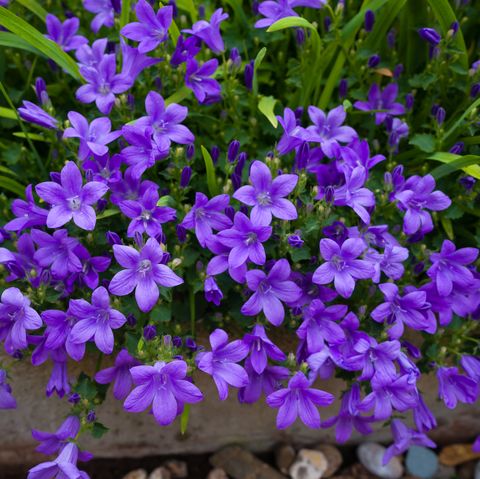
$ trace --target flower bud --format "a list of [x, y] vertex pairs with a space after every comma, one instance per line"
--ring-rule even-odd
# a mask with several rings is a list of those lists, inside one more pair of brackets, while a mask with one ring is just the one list
[[232, 163], [236, 160], [238, 153], [240, 145], [240, 143], [238, 140], [234, 140], [229, 144], [228, 148], [227, 157], [229, 162]]
[[95, 422], [96, 418], [96, 415], [94, 411], [92, 410], [90, 410], [87, 415], [86, 418], [86, 419], [88, 423], [92, 423]]
[[365, 30], [370, 33], [373, 29], [375, 21], [375, 15], [373, 11], [371, 10], [367, 10], [365, 14], [364, 23]]
[[395, 79], [398, 79], [400, 77], [404, 70], [404, 68], [403, 64], [397, 64], [394, 69], [393, 71], [393, 75]]
[[186, 188], [188, 185], [190, 181], [192, 173], [192, 171], [191, 167], [187, 166], [182, 169], [180, 181], [180, 188]]
[[348, 83], [347, 79], [341, 79], [339, 83], [339, 89], [338, 94], [340, 99], [342, 99], [346, 98], [348, 91]]
[[476, 183], [476, 179], [471, 176], [464, 176], [459, 179], [459, 183], [463, 186], [466, 191], [468, 192], [472, 191]]
[[191, 160], [194, 157], [195, 153], [195, 148], [194, 144], [189, 144], [186, 149], [186, 156], [187, 160]]
[[177, 225], [176, 228], [177, 237], [180, 244], [183, 244], [186, 240], [186, 232], [187, 230], [181, 225]]
[[239, 68], [241, 65], [241, 57], [239, 52], [237, 48], [233, 47], [230, 53], [230, 57], [229, 57], [234, 67]]
[[219, 150], [218, 146], [214, 145], [211, 148], [210, 153], [212, 160], [212, 161], [215, 166], [217, 162], [220, 154], [220, 150]]
[[373, 54], [368, 60], [368, 67], [370, 68], [374, 68], [378, 66], [381, 60], [380, 56], [377, 54]]
[[300, 248], [303, 246], [304, 242], [299, 234], [293, 234], [288, 237], [288, 244], [294, 248]]
[[154, 339], [157, 335], [157, 331], [155, 326], [153, 325], [148, 325], [144, 327], [143, 333], [143, 337], [148, 341], [150, 341]]
[[251, 91], [253, 87], [254, 66], [254, 62], [252, 59], [250, 62], [246, 64], [244, 71], [244, 79], [247, 89]]
[[440, 43], [441, 39], [441, 36], [435, 29], [431, 28], [419, 28], [418, 33], [422, 39], [429, 43], [432, 46], [436, 46]]
[[449, 152], [453, 154], [460, 155], [463, 151], [465, 146], [463, 142], [457, 142], [450, 148]]
[[444, 108], [443, 107], [439, 107], [437, 111], [435, 116], [437, 121], [438, 125], [442, 125], [444, 123], [446, 115], [446, 112]]
[[131, 313], [127, 315], [126, 320], [127, 318], [127, 323], [130, 327], [134, 327], [137, 323], [137, 320], [134, 314]]
[[305, 34], [305, 30], [302, 28], [297, 28], [295, 31], [296, 37], [296, 41], [297, 45], [301, 46], [302, 45], [305, 43], [305, 38], [306, 38]]
[[408, 93], [405, 98], [405, 106], [407, 110], [411, 110], [413, 106], [414, 102], [414, 96], [412, 93]]
[[106, 233], [106, 239], [108, 243], [112, 246], [116, 244], [117, 245], [123, 244], [122, 243], [122, 241], [120, 237], [116, 232], [108, 231]]
[[476, 83], [474, 84], [473, 84], [470, 90], [470, 94], [471, 98], [475, 98], [479, 95], [480, 91], [480, 83]]

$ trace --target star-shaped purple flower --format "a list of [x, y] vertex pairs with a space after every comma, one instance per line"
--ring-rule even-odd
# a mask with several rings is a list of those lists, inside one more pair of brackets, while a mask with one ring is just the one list
[[64, 167], [61, 172], [60, 178], [61, 184], [52, 181], [40, 183], [36, 187], [36, 191], [39, 196], [48, 203], [52, 205], [47, 218], [47, 226], [50, 228], [57, 228], [62, 226], [73, 219], [74, 223], [81, 228], [90, 231], [94, 229], [96, 221], [96, 216], [95, 211], [91, 205], [96, 203], [108, 191], [108, 186], [103, 183], [93, 181], [83, 185], [82, 175], [75, 162], [69, 161]]
[[297, 218], [297, 212], [295, 206], [290, 201], [285, 198], [294, 190], [298, 180], [298, 176], [291, 174], [283, 174], [276, 177], [272, 182], [272, 176], [269, 167], [260, 161], [254, 161], [250, 169], [250, 179], [252, 186], [249, 185], [243, 186], [234, 193], [233, 197], [245, 204], [253, 207], [251, 213], [251, 220], [258, 224], [267, 225], [271, 224], [272, 216], [284, 220], [292, 220]]
[[33, 195], [32, 189], [32, 185], [28, 185], [25, 190], [25, 196], [26, 200], [18, 199], [13, 200], [11, 207], [11, 211], [17, 217], [9, 222], [3, 227], [9, 231], [15, 231], [19, 233], [28, 228], [45, 226], [47, 221], [48, 211], [36, 205]]
[[185, 85], [192, 90], [199, 103], [204, 104], [209, 104], [217, 102], [221, 99], [221, 86], [215, 79], [210, 77], [216, 72], [218, 65], [218, 61], [215, 59], [208, 60], [200, 66], [194, 58], [188, 58], [186, 62], [187, 64], [185, 76]]
[[56, 130], [58, 127], [58, 120], [49, 114], [41, 107], [29, 101], [23, 100], [22, 107], [18, 108], [18, 112], [20, 116], [23, 120], [40, 126], [48, 129], [52, 129]]
[[7, 375], [5, 370], [0, 369], [0, 409], [15, 409], [17, 405], [16, 400], [10, 391], [12, 391], [10, 386], [7, 382]]
[[185, 33], [189, 33], [202, 40], [215, 54], [219, 54], [225, 50], [224, 43], [220, 31], [220, 23], [227, 19], [230, 16], [226, 13], [223, 13], [223, 9], [219, 8], [211, 15], [210, 21], [200, 20], [193, 24], [192, 28], [181, 30]]
[[86, 10], [92, 13], [96, 14], [91, 22], [90, 26], [92, 31], [96, 34], [100, 29], [103, 25], [104, 26], [111, 29], [114, 25], [114, 15], [115, 11], [112, 0], [83, 0], [83, 5]]
[[478, 384], [474, 380], [467, 376], [460, 374], [457, 367], [439, 367], [437, 370], [438, 388], [440, 400], [441, 398], [448, 409], [454, 409], [459, 401], [463, 403], [471, 404], [476, 402], [479, 391]]
[[67, 19], [63, 23], [55, 16], [48, 13], [45, 20], [48, 34], [46, 36], [48, 39], [58, 44], [65, 51], [75, 50], [88, 42], [87, 38], [76, 34], [80, 24], [79, 19], [75, 17]]
[[132, 247], [120, 245], [114, 245], [113, 249], [116, 260], [125, 269], [117, 273], [112, 279], [109, 286], [110, 293], [119, 296], [124, 296], [130, 294], [134, 289], [136, 301], [141, 311], [148, 312], [153, 308], [159, 297], [159, 290], [158, 285], [166, 287], [172, 287], [183, 283], [183, 279], [178, 276], [167, 266], [161, 263], [164, 254], [157, 240], [153, 238], [149, 238], [143, 248], [139, 251]]

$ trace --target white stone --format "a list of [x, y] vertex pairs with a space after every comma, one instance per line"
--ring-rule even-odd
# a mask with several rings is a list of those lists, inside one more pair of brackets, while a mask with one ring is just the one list
[[143, 469], [139, 469], [131, 471], [124, 476], [123, 479], [147, 479], [147, 472]]
[[163, 467], [158, 467], [152, 471], [148, 477], [148, 479], [171, 479], [172, 475], [169, 469], [166, 469], [168, 468], [161, 466]]
[[392, 458], [387, 465], [383, 466], [382, 461], [386, 448], [378, 444], [370, 442], [359, 445], [357, 451], [357, 455], [359, 460], [365, 468], [372, 473], [383, 479], [398, 479], [402, 477], [403, 473], [403, 467], [400, 461], [396, 456]]
[[324, 454], [320, 451], [307, 449], [301, 449], [298, 453], [297, 458], [290, 468], [289, 472], [292, 479], [321, 479], [328, 468], [328, 463]]
[[480, 461], [478, 461], [475, 468], [474, 479], [480, 479]]

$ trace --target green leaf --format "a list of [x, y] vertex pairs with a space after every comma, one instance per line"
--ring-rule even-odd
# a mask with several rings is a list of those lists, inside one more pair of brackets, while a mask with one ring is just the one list
[[25, 139], [30, 138], [31, 140], [38, 141], [47, 142], [51, 142], [51, 139], [44, 136], [40, 134], [34, 133], [14, 132], [12, 135], [19, 138]]
[[8, 30], [33, 47], [44, 53], [47, 57], [56, 62], [59, 66], [70, 74], [74, 78], [78, 80], [81, 79], [76, 62], [55, 43], [47, 38], [27, 22], [4, 7], [0, 7], [0, 24]]
[[442, 215], [441, 219], [441, 223], [444, 229], [447, 234], [448, 238], [453, 241], [454, 239], [454, 234], [453, 230], [452, 221], [444, 216]]
[[180, 36], [180, 31], [175, 21], [173, 19], [169, 28], [169, 33], [174, 43], [174, 45], [176, 45]]
[[99, 422], [95, 422], [92, 427], [91, 432], [92, 436], [97, 439], [101, 438], [104, 434], [108, 432], [109, 428], [103, 425], [103, 424]]
[[13, 171], [6, 167], [0, 165], [0, 172], [2, 172], [9, 175], [17, 177], [19, 176]]
[[265, 56], [267, 50], [264, 46], [258, 53], [254, 61], [254, 68], [252, 86], [252, 90], [255, 97], [258, 93], [258, 70]]
[[434, 136], [429, 134], [415, 134], [409, 142], [409, 144], [414, 145], [422, 151], [427, 153], [431, 153], [435, 151], [436, 142]]
[[205, 164], [206, 169], [207, 181], [209, 192], [212, 197], [218, 195], [218, 187], [215, 174], [215, 168], [210, 153], [202, 144], [201, 149], [202, 153]]
[[180, 422], [180, 429], [181, 435], [185, 435], [187, 428], [189, 419], [190, 409], [190, 404], [184, 404], [184, 409], [181, 415]]
[[442, 140], [444, 142], [459, 128], [466, 117], [475, 109], [480, 105], [480, 98], [479, 98], [473, 102], [458, 119], [453, 124], [445, 133]]
[[191, 18], [192, 22], [196, 22], [198, 18], [197, 8], [196, 7], [193, 1], [194, 0], [176, 0], [176, 4], [178, 8], [187, 12], [188, 12]]
[[293, 16], [289, 16], [291, 17], [286, 17], [279, 20], [274, 23], [267, 28], [267, 32], [274, 32], [288, 28], [307, 28], [317, 32], [317, 30], [314, 25], [313, 25], [307, 20], [301, 17]]
[[164, 304], [160, 304], [162, 305], [155, 306], [153, 310], [151, 311], [150, 316], [151, 320], [154, 322], [169, 322], [171, 319], [171, 310], [170, 306]]
[[45, 56], [41, 52], [26, 42], [16, 35], [10, 32], [6, 32], [0, 31], [0, 46], [8, 48], [15, 48], [24, 50], [35, 54], [41, 56]]
[[0, 175], [0, 189], [8, 190], [9, 191], [23, 198], [25, 187], [16, 181], [8, 177], [6, 177], [2, 175]]
[[13, 110], [8, 108], [2, 107], [0, 107], [0, 117], [8, 119], [17, 120], [16, 112]]
[[459, 170], [463, 170], [468, 174], [480, 180], [480, 156], [474, 155], [467, 155], [463, 156], [445, 152], [438, 152], [428, 158], [428, 159], [442, 162], [444, 164], [431, 171], [432, 176], [437, 180], [454, 172]]
[[97, 394], [97, 389], [94, 381], [88, 376], [82, 372], [79, 377], [78, 382], [75, 388], [75, 390], [81, 397], [89, 400], [93, 400]]
[[116, 215], [120, 213], [120, 210], [116, 209], [106, 209], [101, 213], [97, 215], [97, 220], [105, 219], [106, 218]]
[[[453, 22], [457, 21], [455, 14], [448, 0], [427, 0], [429, 5], [441, 26], [443, 36], [444, 38]], [[459, 62], [465, 70], [468, 70], [468, 55], [462, 31], [460, 28], [452, 40], [453, 45], [462, 53], [459, 58]]]
[[303, 260], [310, 259], [311, 257], [311, 253], [308, 247], [303, 247], [301, 248], [295, 248], [290, 250], [289, 252], [293, 262], [296, 263]]
[[120, 18], [120, 26], [121, 28], [128, 24], [130, 20], [131, 8], [131, 0], [122, 0], [122, 6]]
[[421, 88], [425, 90], [432, 84], [437, 81], [436, 75], [427, 72], [423, 72], [413, 76], [408, 80], [411, 87], [416, 88]]
[[166, 97], [165, 102], [166, 106], [167, 106], [173, 103], [178, 103], [190, 95], [191, 91], [190, 89], [185, 86], [180, 87], [177, 91], [167, 98]]
[[270, 122], [275, 129], [278, 125], [278, 121], [275, 115], [274, 110], [275, 105], [277, 101], [274, 97], [270, 96], [266, 97], [261, 97], [261, 98], [258, 104], [258, 107], [260, 111]]
[[29, 10], [42, 20], [45, 21], [46, 17], [48, 13], [39, 3], [34, 0], [16, 0], [17, 2]]

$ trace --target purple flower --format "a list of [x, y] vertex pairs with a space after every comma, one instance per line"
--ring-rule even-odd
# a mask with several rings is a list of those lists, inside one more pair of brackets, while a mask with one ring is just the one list
[[475, 356], [463, 355], [460, 362], [467, 375], [471, 378], [478, 383], [480, 383], [480, 358]]
[[32, 436], [35, 440], [40, 442], [41, 444], [35, 448], [36, 451], [47, 455], [54, 454], [69, 443], [68, 439], [75, 439], [80, 429], [80, 419], [76, 416], [68, 416], [59, 428], [54, 433], [50, 433], [32, 429]]
[[106, 354], [110, 354], [113, 352], [114, 342], [113, 329], [117, 329], [124, 325], [126, 321], [125, 316], [120, 312], [110, 307], [110, 299], [107, 290], [103, 287], [99, 287], [92, 294], [91, 304], [82, 299], [78, 299], [70, 300], [69, 309], [72, 315], [80, 319], [74, 325], [70, 334], [71, 341], [75, 344], [83, 344], [93, 339], [99, 350]]
[[377, 125], [378, 125], [384, 122], [388, 115], [401, 115], [405, 113], [405, 107], [400, 103], [396, 103], [395, 101], [398, 94], [398, 85], [395, 83], [391, 83], [385, 87], [382, 92], [378, 84], [372, 84], [368, 94], [368, 102], [360, 101], [354, 102], [354, 107], [362, 111], [367, 111], [386, 110], [382, 112], [376, 112], [375, 116]]
[[370, 56], [367, 63], [369, 68], [374, 68], [378, 66], [381, 60], [381, 57], [377, 54], [373, 54], [375, 55]]
[[177, 44], [173, 53], [170, 61], [171, 65], [176, 67], [185, 62], [190, 58], [194, 57], [198, 54], [201, 49], [201, 41], [195, 37], [190, 37], [186, 39], [181, 35], [178, 39]]
[[217, 306], [219, 306], [221, 301], [223, 297], [223, 294], [221, 290], [215, 280], [212, 276], [208, 276], [205, 280], [204, 285], [205, 299], [209, 302], [213, 302]]
[[369, 424], [372, 422], [372, 417], [368, 417], [362, 416], [358, 407], [361, 402], [360, 393], [360, 387], [358, 383], [354, 383], [350, 389], [343, 395], [338, 415], [324, 421], [321, 426], [323, 428], [329, 428], [334, 425], [336, 425], [336, 440], [340, 443], [345, 443], [350, 437], [354, 428], [363, 435], [371, 434], [372, 430]]
[[425, 432], [434, 428], [437, 427], [437, 422], [434, 416], [425, 403], [421, 394], [419, 392], [417, 406], [413, 410], [413, 416], [415, 424], [417, 428], [420, 432]]
[[397, 456], [403, 453], [413, 446], [422, 446], [436, 448], [436, 444], [423, 433], [407, 427], [400, 419], [393, 419], [391, 425], [391, 429], [394, 441], [392, 445], [388, 447], [384, 454], [382, 464], [387, 465], [393, 456]]
[[232, 228], [221, 231], [217, 236], [220, 242], [231, 249], [228, 259], [230, 268], [237, 268], [248, 260], [257, 265], [263, 265], [266, 260], [266, 254], [262, 243], [266, 241], [270, 238], [272, 231], [271, 227], [254, 224], [247, 216], [240, 212], [236, 212], [234, 219], [234, 223]]
[[454, 409], [459, 401], [463, 403], [472, 404], [477, 400], [478, 394], [478, 384], [472, 379], [459, 373], [457, 367], [439, 367], [437, 370], [437, 378], [439, 386], [439, 398], [444, 401], [446, 407], [450, 409]]
[[249, 381], [247, 385], [239, 390], [238, 397], [240, 403], [256, 403], [264, 393], [267, 396], [280, 388], [283, 381], [289, 378], [290, 374], [287, 368], [279, 366], [266, 366], [262, 373], [257, 373], [253, 368], [251, 361], [247, 360], [245, 366]]
[[6, 382], [7, 380], [7, 375], [4, 369], [0, 369], [0, 409], [15, 409], [17, 406], [16, 400], [11, 393], [11, 389], [10, 385]]
[[138, 200], [127, 200], [123, 201], [119, 204], [119, 208], [125, 216], [132, 219], [128, 227], [127, 233], [128, 237], [134, 237], [136, 233], [142, 233], [146, 232], [148, 236], [155, 237], [162, 234], [162, 224], [175, 219], [177, 213], [174, 209], [169, 207], [157, 206], [159, 199], [158, 191], [156, 187], [150, 187], [145, 192]]
[[365, 258], [372, 262], [375, 269], [375, 274], [372, 280], [376, 283], [380, 282], [381, 271], [389, 278], [396, 280], [400, 279], [403, 275], [404, 271], [404, 267], [402, 263], [407, 259], [409, 254], [408, 249], [390, 244], [386, 244], [383, 254], [371, 249], [369, 249], [366, 254]]
[[428, 275], [436, 285], [437, 290], [440, 295], [445, 296], [450, 295], [454, 287], [463, 288], [468, 288], [474, 279], [472, 271], [466, 266], [476, 261], [479, 252], [477, 248], [461, 248], [457, 250], [454, 243], [449, 240], [444, 240], [440, 252], [431, 254], [430, 259], [432, 265], [427, 272]]
[[165, 107], [163, 96], [151, 90], [146, 97], [145, 104], [147, 115], [137, 120], [135, 124], [138, 127], [151, 127], [153, 130], [153, 138], [157, 146], [160, 151], [165, 151], [169, 149], [172, 141], [181, 144], [189, 144], [194, 142], [195, 138], [191, 131], [185, 126], [181, 124], [187, 116], [189, 110], [185, 107], [174, 103]]
[[374, 408], [374, 416], [375, 420], [386, 420], [390, 418], [394, 410], [403, 412], [416, 406], [417, 402], [417, 393], [415, 387], [409, 381], [408, 375], [398, 376], [395, 380], [390, 379], [386, 381], [376, 376], [371, 380], [372, 392], [366, 396], [359, 406], [359, 410], [367, 411]]
[[197, 191], [195, 198], [195, 203], [190, 211], [186, 215], [181, 224], [185, 229], [194, 229], [197, 238], [201, 246], [205, 248], [207, 239], [213, 235], [212, 230], [216, 230], [221, 231], [231, 226], [232, 222], [223, 212], [229, 203], [229, 195], [225, 194], [216, 196], [209, 200], [207, 196]]
[[209, 338], [212, 349], [212, 352], [201, 352], [197, 354], [196, 359], [197, 367], [202, 371], [212, 376], [218, 390], [220, 400], [225, 400], [228, 396], [228, 385], [240, 388], [247, 386], [248, 382], [248, 376], [245, 370], [240, 365], [236, 364], [247, 356], [249, 349], [247, 345], [240, 340], [235, 340], [228, 344], [228, 336], [226, 332], [220, 329], [217, 329], [211, 333]]
[[85, 37], [76, 34], [79, 27], [79, 19], [75, 17], [67, 19], [62, 24], [58, 18], [51, 14], [47, 14], [46, 19], [46, 25], [48, 34], [46, 36], [47, 38], [61, 46], [64, 51], [76, 50], [81, 46], [89, 42]]
[[211, 236], [207, 238], [206, 245], [210, 251], [216, 255], [209, 262], [206, 269], [207, 275], [218, 275], [228, 270], [230, 277], [239, 283], [244, 283], [247, 269], [247, 265], [245, 263], [236, 268], [230, 268], [228, 259], [230, 254], [231, 249], [220, 242], [217, 236]]
[[374, 271], [371, 263], [364, 260], [356, 259], [361, 255], [365, 248], [364, 242], [352, 238], [348, 239], [340, 246], [334, 241], [324, 237], [320, 242], [320, 252], [322, 256], [326, 261], [315, 270], [312, 280], [318, 284], [327, 284], [333, 281], [337, 292], [344, 298], [349, 298], [353, 293], [355, 286], [355, 279], [367, 279], [373, 277]]
[[152, 366], [135, 366], [129, 370], [137, 387], [127, 397], [124, 404], [125, 411], [136, 413], [143, 411], [151, 406], [153, 414], [158, 424], [163, 425], [171, 424], [178, 414], [182, 412], [185, 403], [190, 404], [197, 403], [203, 399], [201, 391], [187, 379], [187, 365], [185, 361], [175, 360], [168, 363], [161, 361], [157, 362]]
[[308, 136], [305, 129], [298, 125], [297, 119], [294, 112], [289, 108], [285, 108], [283, 118], [277, 115], [277, 119], [284, 130], [284, 132], [278, 143], [277, 148], [280, 155], [283, 155], [296, 148], [300, 148], [306, 141]]
[[273, 216], [283, 220], [292, 220], [297, 218], [297, 212], [295, 207], [290, 201], [285, 198], [294, 190], [298, 180], [298, 176], [291, 174], [283, 174], [276, 177], [272, 182], [272, 176], [269, 167], [260, 161], [254, 161], [250, 170], [250, 180], [253, 186], [247, 185], [240, 188], [234, 193], [233, 197], [245, 204], [252, 207], [251, 216], [252, 221], [257, 224], [270, 225]]
[[140, 365], [140, 362], [131, 356], [126, 349], [122, 349], [116, 357], [114, 366], [102, 370], [96, 373], [95, 378], [96, 383], [107, 384], [114, 382], [113, 391], [114, 397], [118, 400], [122, 400], [126, 398], [131, 389], [133, 382], [130, 371], [132, 367]]
[[409, 128], [407, 123], [403, 122], [397, 118], [393, 118], [392, 121], [389, 138], [389, 146], [393, 147], [397, 146], [400, 142], [401, 139], [407, 137], [409, 133]]
[[79, 285], [85, 285], [91, 289], [97, 288], [99, 281], [99, 273], [106, 271], [111, 262], [111, 258], [106, 256], [98, 256], [92, 257], [86, 248], [79, 244], [74, 251], [75, 255], [82, 261], [82, 271], [73, 275], [72, 274], [73, 279], [79, 282]]
[[246, 279], [249, 289], [254, 292], [241, 309], [241, 313], [248, 316], [254, 316], [263, 311], [268, 321], [278, 327], [283, 321], [285, 314], [284, 308], [281, 301], [289, 303], [297, 300], [301, 294], [301, 290], [294, 282], [289, 279], [291, 272], [290, 265], [286, 259], [279, 259], [274, 265], [267, 274], [260, 270], [251, 270], [246, 273]]
[[125, 162], [129, 167], [127, 170], [134, 179], [139, 179], [146, 170], [150, 168], [159, 160], [166, 158], [169, 153], [169, 143], [167, 147], [166, 142], [161, 141], [158, 145], [152, 138], [154, 131], [151, 127], [142, 128], [134, 125], [125, 125], [122, 129], [122, 134], [130, 146], [128, 146], [121, 151], [121, 155]]
[[269, 0], [261, 2], [258, 6], [258, 12], [267, 18], [259, 19], [255, 24], [255, 28], [263, 28], [271, 25], [282, 18], [293, 16], [298, 16], [298, 14], [292, 9], [296, 7], [306, 7], [318, 9], [322, 8], [326, 4], [326, 0]]
[[158, 242], [153, 238], [149, 238], [140, 252], [132, 247], [120, 245], [114, 245], [113, 249], [116, 260], [125, 269], [117, 273], [112, 279], [109, 286], [110, 293], [119, 296], [124, 296], [130, 294], [135, 288], [135, 295], [136, 301], [141, 311], [148, 312], [153, 308], [159, 297], [159, 290], [157, 285], [168, 287], [176, 286], [183, 283], [183, 280], [178, 276], [167, 266], [161, 263], [164, 254]]
[[335, 157], [335, 148], [341, 143], [348, 143], [357, 138], [357, 134], [353, 128], [346, 126], [342, 126], [346, 117], [346, 113], [343, 106], [339, 106], [332, 110], [326, 116], [323, 111], [318, 108], [313, 106], [309, 106], [308, 111], [309, 117], [315, 125], [307, 127], [308, 140], [314, 142], [318, 142], [324, 154], [329, 158]]
[[107, 54], [103, 58], [96, 67], [91, 67], [83, 66], [79, 69], [81, 74], [88, 83], [82, 86], [77, 90], [76, 95], [77, 100], [83, 103], [90, 103], [95, 102], [97, 107], [101, 113], [109, 115], [115, 101], [115, 95], [125, 92], [131, 87], [131, 81], [126, 74], [116, 74], [116, 61], [115, 54]]
[[370, 215], [366, 208], [372, 208], [375, 204], [375, 198], [373, 192], [366, 188], [363, 187], [367, 179], [367, 170], [362, 166], [358, 166], [351, 170], [345, 169], [345, 184], [335, 190], [334, 199], [334, 205], [339, 206], [349, 206], [355, 211], [362, 221], [367, 225], [370, 221]]
[[62, 226], [73, 219], [74, 223], [81, 228], [90, 231], [94, 229], [96, 221], [96, 216], [95, 211], [91, 205], [96, 203], [106, 192], [109, 188], [104, 183], [92, 181], [83, 186], [82, 177], [80, 170], [74, 162], [70, 161], [64, 166], [61, 172], [61, 184], [54, 182], [45, 182], [41, 183], [36, 186], [36, 191], [39, 196], [48, 203], [52, 205], [47, 218], [47, 226], [50, 228], [57, 228]]
[[121, 37], [120, 42], [122, 58], [122, 66], [120, 76], [124, 77], [128, 86], [127, 89], [133, 86], [138, 75], [145, 69], [160, 62], [163, 59], [150, 57], [143, 53], [139, 52], [138, 48], [129, 46]]
[[375, 15], [373, 11], [368, 9], [365, 13], [364, 21], [365, 29], [367, 32], [371, 32], [373, 29], [375, 22]]
[[76, 465], [78, 459], [79, 453], [77, 445], [70, 441], [61, 451], [57, 458], [55, 460], [42, 463], [30, 469], [28, 474], [27, 479], [51, 479], [55, 478], [70, 479], [88, 479], [89, 476], [86, 473], [79, 470]]
[[388, 331], [388, 335], [390, 339], [398, 339], [403, 335], [404, 329], [404, 324], [413, 329], [427, 332], [430, 334], [435, 334], [437, 327], [436, 320], [433, 314], [430, 310], [430, 305], [426, 300], [426, 293], [423, 291], [413, 291], [409, 292], [402, 297], [399, 293], [398, 287], [392, 283], [386, 283], [379, 285], [379, 287], [387, 301], [378, 306], [371, 312], [371, 316], [375, 321], [380, 323], [385, 322], [391, 326]]
[[172, 6], [166, 6], [159, 9], [156, 14], [151, 5], [145, 0], [139, 0], [136, 6], [135, 11], [139, 22], [129, 23], [121, 29], [120, 33], [127, 38], [139, 42], [138, 49], [140, 53], [146, 53], [152, 51], [159, 45], [167, 40], [168, 36], [168, 30], [172, 22], [173, 10]]
[[104, 26], [111, 29], [114, 25], [114, 15], [115, 11], [113, 5], [113, 0], [83, 0], [83, 7], [88, 11], [92, 13], [96, 14], [90, 25], [93, 32], [97, 34], [101, 27]]
[[192, 90], [199, 103], [204, 104], [210, 104], [219, 101], [221, 97], [221, 86], [214, 78], [210, 78], [218, 68], [218, 61], [215, 59], [208, 60], [200, 66], [194, 58], [188, 58], [185, 76], [185, 85]]
[[220, 23], [229, 17], [228, 13], [223, 13], [223, 9], [219, 7], [212, 15], [209, 22], [204, 20], [200, 20], [193, 24], [192, 29], [184, 29], [182, 32], [191, 34], [203, 41], [215, 54], [219, 54], [225, 50], [224, 43], [220, 31]]
[[41, 328], [43, 323], [39, 315], [34, 309], [30, 307], [30, 300], [22, 294], [18, 288], [11, 287], [4, 290], [1, 296], [0, 309], [0, 341], [4, 341], [5, 351], [11, 355], [17, 350], [21, 350], [27, 348], [28, 344], [27, 337], [27, 330], [35, 330]]
[[72, 126], [66, 129], [63, 136], [65, 138], [80, 138], [80, 147], [78, 152], [78, 156], [81, 161], [86, 160], [90, 155], [105, 156], [109, 151], [107, 145], [116, 139], [121, 135], [121, 131], [111, 131], [111, 122], [109, 118], [105, 117], [95, 119], [89, 124], [86, 118], [75, 111], [71, 111], [68, 115], [69, 120]]
[[48, 129], [58, 129], [58, 121], [44, 110], [40, 107], [33, 103], [25, 100], [23, 103], [23, 107], [18, 108], [18, 112], [20, 116], [23, 120], [27, 121]]
[[431, 28], [419, 28], [418, 33], [423, 40], [427, 41], [430, 45], [434, 47], [438, 45], [439, 44], [441, 40], [441, 36], [435, 29]]
[[284, 353], [267, 337], [264, 326], [256, 324], [251, 333], [244, 334], [243, 341], [249, 348], [250, 354], [248, 363], [249, 362], [256, 373], [259, 374], [263, 373], [267, 367], [269, 358], [275, 361], [283, 361], [287, 358]]
[[[108, 38], [102, 38], [94, 41], [91, 47], [87, 44], [81, 46], [75, 53], [76, 56], [79, 62], [79, 66], [92, 67], [96, 67], [101, 61], [104, 57], [108, 42]], [[90, 0], [96, 3], [97, 0]], [[91, 1], [89, 0], [83, 0], [86, 1]]]
[[437, 211], [443, 210], [449, 207], [451, 203], [449, 197], [439, 190], [433, 191], [435, 187], [435, 180], [430, 174], [423, 177], [415, 175], [408, 178], [405, 182], [402, 189], [394, 194], [394, 199], [398, 201], [397, 207], [405, 212], [403, 226], [403, 230], [408, 236], [418, 232], [424, 234], [433, 230], [432, 218], [426, 209]]
[[303, 372], [298, 371], [290, 380], [287, 388], [281, 389], [269, 395], [266, 400], [268, 405], [273, 408], [279, 408], [276, 424], [278, 429], [285, 429], [294, 423], [298, 416], [306, 426], [316, 429], [320, 428], [320, 415], [316, 406], [326, 407], [334, 401], [334, 396], [329, 393], [316, 389], [310, 388], [310, 383]]
[[26, 201], [21, 199], [14, 199], [11, 205], [11, 211], [17, 217], [9, 222], [4, 226], [5, 230], [20, 232], [29, 228], [45, 226], [47, 221], [48, 211], [36, 205], [32, 191], [32, 185], [28, 185], [25, 190]]
[[343, 146], [340, 150], [341, 159], [353, 170], [356, 166], [361, 166], [368, 170], [372, 169], [377, 164], [385, 160], [385, 156], [380, 154], [370, 156], [370, 147], [367, 140], [354, 139], [348, 146]]

